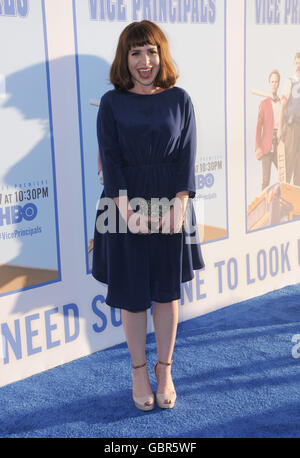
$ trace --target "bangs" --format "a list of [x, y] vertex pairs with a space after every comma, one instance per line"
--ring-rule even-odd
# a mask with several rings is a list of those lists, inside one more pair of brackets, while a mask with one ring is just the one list
[[132, 89], [135, 86], [128, 68], [128, 54], [130, 49], [147, 45], [156, 46], [158, 50], [160, 59], [160, 68], [155, 81], [155, 85], [162, 88], [169, 88], [175, 85], [178, 74], [171, 57], [168, 46], [168, 42], [162, 30], [154, 23], [148, 20], [144, 20], [140, 22], [134, 22], [128, 25], [122, 32], [119, 38], [115, 57], [110, 69], [110, 82], [114, 85], [115, 89], [126, 90]]
[[137, 23], [130, 31], [127, 38], [127, 50], [128, 52], [131, 48], [136, 47], [147, 45], [147, 44], [155, 46], [159, 46], [157, 41], [154, 36], [153, 31], [144, 24]]

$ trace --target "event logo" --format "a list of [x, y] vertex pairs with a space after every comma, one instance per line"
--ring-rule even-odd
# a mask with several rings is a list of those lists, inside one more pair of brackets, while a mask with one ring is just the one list
[[196, 185], [197, 189], [204, 189], [202, 188], [207, 187], [209, 188], [213, 186], [215, 179], [214, 181], [214, 176], [210, 173], [204, 175], [202, 174], [196, 175]]
[[28, 14], [28, 0], [0, 0], [0, 16], [14, 17], [17, 16], [25, 18]]
[[20, 223], [23, 219], [27, 221], [32, 221], [36, 216], [38, 211], [36, 205], [32, 203], [25, 204], [23, 207], [19, 205], [15, 205], [2, 208], [0, 206], [0, 226], [13, 224]]
[[192, 1], [171, 0], [167, 1], [157, 0], [132, 0], [130, 5], [127, 5], [126, 0], [89, 0], [89, 4], [90, 20], [97, 21], [112, 21], [116, 20], [123, 21], [127, 21], [127, 6], [131, 7], [131, 17], [133, 21], [137, 21], [140, 16], [144, 19], [157, 22], [183, 23], [192, 22], [190, 23], [214, 24], [216, 16], [216, 0], [196, 0]]
[[298, 0], [286, 0], [280, 4], [280, 0], [255, 0], [256, 13], [256, 24], [269, 24], [267, 25], [279, 24], [283, 21], [284, 24], [300, 24], [300, 11], [299, 4]]

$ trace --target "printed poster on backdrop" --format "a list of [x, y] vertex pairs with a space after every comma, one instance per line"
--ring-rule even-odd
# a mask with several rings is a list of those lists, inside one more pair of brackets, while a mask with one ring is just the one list
[[293, 221], [300, 218], [300, 48], [299, 36], [300, 28], [300, 2], [286, 0], [269, 2], [262, 0], [246, 0], [245, 5], [245, 124], [246, 204], [247, 208], [246, 223], [247, 232]]
[[0, 2], [0, 114], [1, 136], [0, 201], [0, 295], [35, 287], [60, 280], [56, 202], [54, 155], [52, 140], [49, 81], [46, 55], [47, 51], [45, 35], [44, 4], [38, 0]]
[[179, 70], [180, 77], [176, 85], [185, 89], [190, 94], [196, 113], [198, 145], [195, 174], [196, 178], [197, 193], [194, 202], [202, 242], [226, 238], [228, 234], [227, 209], [226, 102], [225, 85], [225, 2], [220, 0], [208, 0], [192, 2], [149, 0], [121, 0], [117, 2], [97, 0], [73, 0], [75, 41], [77, 60], [77, 77], [82, 160], [86, 247], [87, 257], [87, 271], [90, 272], [93, 246], [94, 227], [97, 203], [102, 191], [102, 186], [98, 179], [97, 158], [98, 151], [96, 133], [96, 120], [99, 101], [104, 93], [113, 88], [109, 81], [109, 70], [114, 57], [120, 32], [131, 22], [146, 19], [156, 22], [163, 30], [168, 39], [172, 56]]

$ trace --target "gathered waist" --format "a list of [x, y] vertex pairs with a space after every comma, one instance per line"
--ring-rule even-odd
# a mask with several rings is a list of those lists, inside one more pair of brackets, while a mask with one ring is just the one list
[[176, 163], [172, 162], [159, 162], [155, 163], [151, 163], [135, 164], [128, 164], [122, 167], [124, 169], [148, 169], [152, 168], [156, 169], [165, 168], [174, 169], [176, 165]]
[[132, 165], [127, 165], [122, 168], [127, 187], [129, 197], [141, 197], [148, 199], [159, 197], [166, 197], [170, 198], [175, 195], [174, 191], [176, 182], [176, 164], [169, 162], [159, 162], [161, 163], [156, 163]]

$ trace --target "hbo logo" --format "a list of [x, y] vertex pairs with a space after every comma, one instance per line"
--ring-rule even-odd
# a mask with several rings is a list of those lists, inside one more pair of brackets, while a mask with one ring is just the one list
[[13, 224], [21, 222], [23, 219], [27, 221], [31, 221], [36, 217], [37, 213], [37, 209], [36, 205], [32, 203], [29, 203], [23, 206], [17, 205], [8, 207], [0, 208], [0, 226]]
[[197, 189], [204, 189], [202, 188], [207, 187], [209, 188], [213, 186], [214, 182], [214, 177], [211, 173], [207, 173], [206, 175], [202, 174], [196, 175], [196, 185]]

